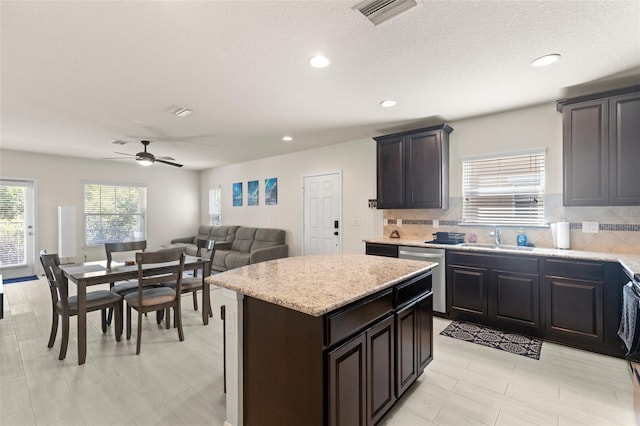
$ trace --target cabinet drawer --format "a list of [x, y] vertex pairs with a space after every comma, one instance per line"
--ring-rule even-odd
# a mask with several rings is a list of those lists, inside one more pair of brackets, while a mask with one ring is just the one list
[[326, 317], [326, 326], [325, 345], [330, 346], [351, 335], [378, 319], [391, 312], [393, 308], [393, 289], [388, 289], [367, 300], [362, 301], [348, 307]]
[[546, 275], [551, 276], [561, 276], [581, 278], [600, 280], [604, 279], [605, 264], [600, 262], [582, 261], [572, 260], [546, 259]]
[[383, 244], [371, 243], [366, 243], [366, 255], [373, 255], [398, 258], [398, 245]]
[[394, 306], [396, 308], [400, 307], [426, 294], [432, 290], [432, 275], [430, 271], [429, 274], [420, 276], [410, 280], [407, 282], [399, 285], [394, 288], [395, 303]]
[[454, 265], [472, 266], [492, 269], [507, 270], [515, 272], [536, 274], [539, 273], [539, 258], [534, 256], [520, 255], [510, 255], [506, 254], [494, 255], [481, 254], [464, 252], [447, 251], [447, 264]]

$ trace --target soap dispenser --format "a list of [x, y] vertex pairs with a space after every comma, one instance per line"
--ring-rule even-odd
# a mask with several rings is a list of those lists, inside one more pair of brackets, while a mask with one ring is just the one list
[[521, 227], [520, 226], [517, 237], [517, 246], [527, 246], [527, 237], [523, 228]]

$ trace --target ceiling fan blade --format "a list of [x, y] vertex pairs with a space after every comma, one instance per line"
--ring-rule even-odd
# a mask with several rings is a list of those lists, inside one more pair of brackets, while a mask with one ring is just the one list
[[183, 165], [181, 164], [176, 163], [168, 161], [163, 160], [156, 157], [155, 160], [157, 162], [173, 166], [178, 167], [183, 167]]
[[135, 156], [135, 155], [127, 153], [119, 152], [114, 152], [114, 153], [127, 156]]
[[160, 159], [168, 161], [177, 161], [174, 158], [166, 156], [157, 156], [154, 158], [159, 159]]
[[132, 159], [134, 158], [117, 157], [108, 157], [106, 158], [99, 158], [102, 160], [127, 160]]

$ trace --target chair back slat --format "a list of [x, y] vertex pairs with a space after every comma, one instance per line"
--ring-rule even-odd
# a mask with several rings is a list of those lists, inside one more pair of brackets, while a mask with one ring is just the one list
[[139, 251], [145, 251], [147, 247], [147, 240], [140, 240], [142, 241], [122, 242], [104, 243], [107, 260], [107, 268], [110, 269], [112, 261], [112, 253], [124, 252]]
[[45, 249], [40, 252], [40, 260], [49, 284], [52, 300], [55, 310], [55, 305], [60, 301], [64, 309], [67, 309], [68, 305], [68, 282], [62, 271], [59, 267], [60, 263], [58, 254], [54, 253], [48, 254]]

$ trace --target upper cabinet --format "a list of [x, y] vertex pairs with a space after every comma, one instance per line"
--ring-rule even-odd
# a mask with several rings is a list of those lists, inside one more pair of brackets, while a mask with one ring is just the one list
[[449, 194], [449, 135], [453, 129], [446, 124], [399, 133], [374, 138], [377, 143], [377, 207], [381, 209], [422, 208], [448, 208]]
[[637, 163], [640, 156], [640, 86], [627, 88], [596, 95], [558, 101], [558, 110], [563, 113], [563, 190], [565, 206], [587, 206], [640, 205], [640, 168]]

